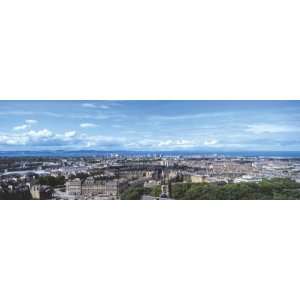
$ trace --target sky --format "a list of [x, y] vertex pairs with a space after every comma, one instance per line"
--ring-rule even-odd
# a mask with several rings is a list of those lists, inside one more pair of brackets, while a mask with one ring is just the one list
[[0, 101], [0, 151], [33, 150], [183, 150], [220, 151], [300, 151], [300, 101], [192, 101], [182, 100], [180, 101]]

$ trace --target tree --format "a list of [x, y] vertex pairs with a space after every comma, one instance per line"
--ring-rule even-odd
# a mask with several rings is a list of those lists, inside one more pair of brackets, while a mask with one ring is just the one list
[[154, 197], [159, 197], [161, 193], [161, 187], [160, 185], [156, 185], [156, 186], [151, 188], [150, 191], [150, 195]]
[[58, 177], [50, 176], [41, 176], [43, 177], [39, 177], [38, 182], [42, 185], [48, 185], [52, 187], [64, 185], [65, 183], [65, 177], [63, 176], [56, 176]]
[[129, 187], [128, 189], [124, 191], [121, 195], [121, 199], [124, 200], [140, 200], [142, 197], [144, 193], [144, 188], [142, 187]]
[[201, 199], [212, 200], [216, 199], [225, 200], [236, 200], [259, 199], [265, 200], [270, 199], [300, 199], [300, 184], [288, 178], [276, 178], [269, 180], [264, 180], [258, 183], [243, 182], [243, 183], [220, 185], [213, 183], [176, 183], [172, 185], [172, 197], [176, 199], [196, 199], [203, 200]]

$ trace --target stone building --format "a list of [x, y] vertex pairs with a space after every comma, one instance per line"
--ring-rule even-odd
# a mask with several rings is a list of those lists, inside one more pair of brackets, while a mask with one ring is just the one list
[[106, 186], [105, 188], [105, 183], [102, 181], [95, 181], [93, 177], [87, 177], [83, 182], [81, 186], [81, 194], [86, 196], [91, 195], [91, 196], [99, 194], [105, 194]]
[[36, 184], [34, 184], [30, 187], [30, 191], [32, 199], [37, 200], [44, 200], [51, 199], [52, 197], [52, 191], [50, 187], [48, 186]]
[[78, 178], [73, 180], [67, 181], [66, 186], [66, 190], [69, 195], [89, 197], [100, 196], [113, 198], [117, 198], [121, 192], [125, 190], [128, 185], [128, 181], [123, 179], [103, 180], [96, 180], [92, 177], [88, 177], [82, 182]]
[[75, 180], [70, 180], [66, 182], [66, 190], [69, 195], [72, 195], [77, 196], [81, 195], [81, 180], [78, 178], [73, 179]]
[[194, 183], [202, 183], [207, 182], [207, 177], [202, 175], [191, 175], [190, 178], [191, 182]]
[[170, 196], [170, 184], [168, 183], [169, 184], [165, 184], [161, 185], [161, 193], [160, 197], [163, 198], [169, 198]]

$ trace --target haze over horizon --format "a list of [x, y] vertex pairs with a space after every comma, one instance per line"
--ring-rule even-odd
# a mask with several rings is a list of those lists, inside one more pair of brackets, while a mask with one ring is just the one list
[[108, 151], [123, 150], [155, 151], [184, 150], [217, 152], [228, 151], [300, 151], [300, 101], [294, 101], [155, 101], [27, 101], [0, 101], [0, 151], [75, 150], [104, 150]]

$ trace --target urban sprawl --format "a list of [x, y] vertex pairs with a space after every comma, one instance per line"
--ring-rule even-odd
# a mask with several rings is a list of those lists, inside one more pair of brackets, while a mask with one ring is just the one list
[[175, 192], [178, 187], [185, 185], [190, 187], [194, 184], [199, 187], [212, 185], [223, 187], [227, 185], [258, 184], [265, 180], [271, 180], [275, 178], [287, 179], [298, 186], [300, 182], [300, 158], [258, 157], [226, 157], [222, 155], [169, 156], [156, 154], [151, 155], [129, 156], [110, 153], [112, 154], [104, 156], [80, 157], [0, 157], [0, 199], [54, 199], [58, 200], [111, 199], [137, 199], [153, 200], [176, 199], [180, 198]]

